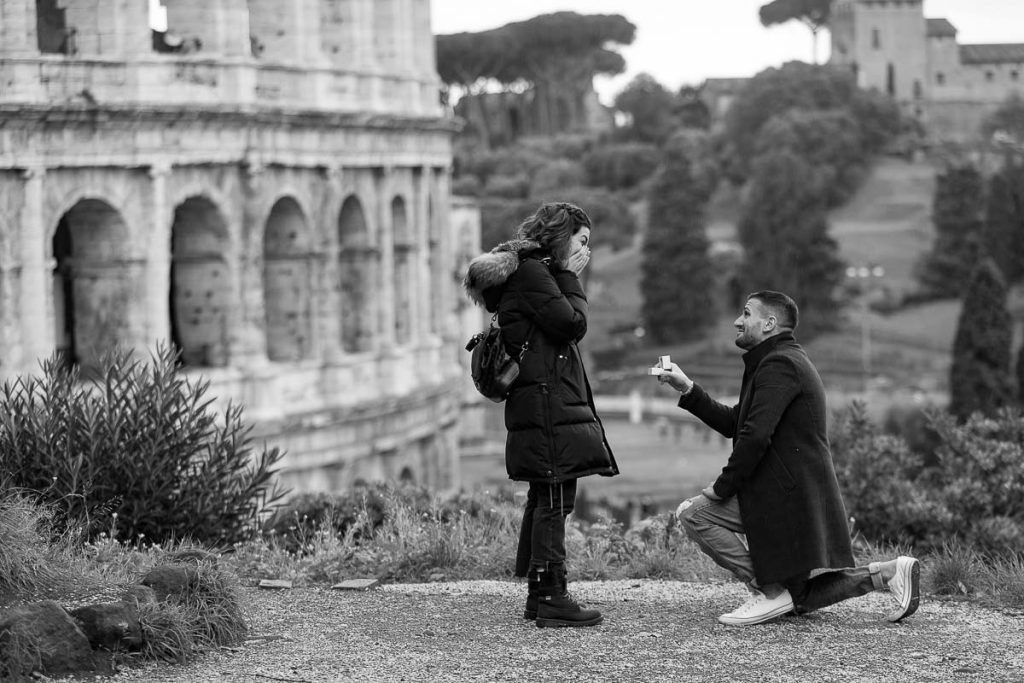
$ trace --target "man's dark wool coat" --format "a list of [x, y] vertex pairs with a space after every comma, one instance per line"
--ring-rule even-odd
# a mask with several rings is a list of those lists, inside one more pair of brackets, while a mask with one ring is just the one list
[[507, 472], [512, 480], [556, 483], [593, 474], [612, 476], [619, 472], [596, 409], [577, 343], [587, 332], [588, 303], [581, 282], [574, 272], [561, 268], [536, 242], [522, 240], [505, 243], [472, 261], [464, 284], [471, 297], [497, 316], [509, 354], [518, 357], [525, 343], [527, 348], [520, 361], [520, 374], [505, 402], [505, 422], [508, 432], [505, 451]]
[[762, 585], [805, 577], [813, 569], [853, 567], [853, 560], [846, 513], [827, 440], [825, 395], [820, 376], [791, 333], [785, 331], [764, 341], [743, 355], [745, 367], [738, 405], [730, 408], [714, 400], [698, 385], [679, 399], [679, 406], [691, 412], [713, 429], [734, 441], [728, 462], [713, 485], [715, 494], [723, 498], [737, 497], [757, 581]]

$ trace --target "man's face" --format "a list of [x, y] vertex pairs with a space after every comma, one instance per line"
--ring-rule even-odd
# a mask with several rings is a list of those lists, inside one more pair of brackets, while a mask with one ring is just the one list
[[766, 339], [768, 331], [774, 328], [774, 317], [769, 315], [760, 301], [756, 299], [748, 299], [740, 315], [733, 323], [736, 330], [735, 344], [741, 349], [750, 350]]

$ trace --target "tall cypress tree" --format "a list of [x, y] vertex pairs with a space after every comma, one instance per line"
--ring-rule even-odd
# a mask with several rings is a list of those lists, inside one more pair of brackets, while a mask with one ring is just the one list
[[989, 414], [1012, 401], [1012, 382], [1010, 374], [1012, 323], [1007, 310], [1007, 288], [1000, 269], [991, 258], [984, 258], [977, 263], [964, 290], [963, 303], [953, 347], [953, 356], [950, 377], [950, 412], [960, 418], [965, 418], [974, 412]]
[[964, 283], [970, 275], [972, 268], [977, 261], [978, 245], [984, 226], [984, 178], [977, 168], [970, 164], [950, 167], [937, 176], [933, 198], [932, 217], [935, 234], [932, 248], [917, 265], [916, 274], [919, 281], [926, 290], [936, 297], [959, 297]]
[[1018, 400], [1021, 405], [1024, 406], [1024, 344], [1022, 344], [1018, 352], [1016, 363], [1016, 374], [1018, 393]]
[[771, 289], [785, 292], [796, 300], [801, 309], [802, 328], [811, 334], [834, 326], [838, 312], [835, 291], [843, 276], [843, 265], [838, 256], [838, 245], [828, 233], [825, 191], [816, 180], [813, 167], [802, 158], [786, 150], [773, 150], [757, 158], [753, 165], [748, 195], [744, 203], [738, 231], [745, 253], [741, 277], [747, 291]]
[[1024, 166], [1008, 162], [990, 178], [986, 204], [984, 238], [983, 242], [987, 252], [996, 261], [1008, 283], [1019, 282], [1024, 275]]
[[673, 137], [665, 149], [662, 164], [648, 193], [648, 225], [642, 251], [641, 291], [643, 296], [642, 314], [645, 326], [654, 341], [661, 343], [698, 338], [715, 319], [712, 264], [708, 253], [709, 243], [706, 234], [706, 207], [717, 181], [717, 171], [709, 160], [713, 158], [707, 135], [701, 132], [690, 131]]

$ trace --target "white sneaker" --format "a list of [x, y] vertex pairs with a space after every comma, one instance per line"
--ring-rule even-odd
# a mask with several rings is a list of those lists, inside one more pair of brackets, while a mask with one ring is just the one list
[[896, 559], [896, 569], [894, 577], [888, 582], [887, 586], [899, 606], [885, 617], [891, 622], [897, 622], [915, 612], [919, 606], [920, 596], [920, 562], [914, 558], [901, 556]]
[[720, 616], [717, 620], [723, 624], [733, 626], [743, 626], [759, 624], [783, 615], [793, 610], [793, 603], [789, 590], [785, 590], [775, 598], [770, 599], [759, 591], [755, 591], [753, 596], [734, 611]]

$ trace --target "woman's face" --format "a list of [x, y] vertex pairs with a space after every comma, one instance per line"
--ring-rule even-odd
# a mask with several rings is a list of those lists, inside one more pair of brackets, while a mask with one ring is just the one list
[[572, 235], [568, 252], [570, 256], [578, 251], [589, 248], [591, 229], [585, 226], [580, 228], [577, 232]]

